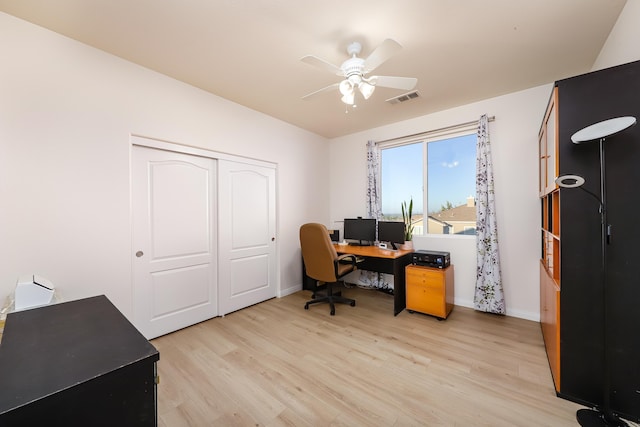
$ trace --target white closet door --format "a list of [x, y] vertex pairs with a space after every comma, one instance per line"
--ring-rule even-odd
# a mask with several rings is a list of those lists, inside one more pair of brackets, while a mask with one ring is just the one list
[[219, 194], [219, 314], [223, 315], [276, 296], [276, 226], [275, 169], [271, 168], [223, 160], [219, 160], [218, 166]]
[[134, 146], [132, 160], [133, 251], [134, 311], [134, 323], [147, 339], [153, 338], [211, 318], [218, 315], [217, 286], [216, 161], [208, 158], [143, 147]]

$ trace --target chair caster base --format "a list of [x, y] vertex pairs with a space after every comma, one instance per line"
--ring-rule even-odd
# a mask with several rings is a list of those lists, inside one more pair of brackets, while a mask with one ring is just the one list
[[356, 305], [356, 301], [349, 298], [343, 297], [340, 292], [333, 293], [331, 287], [329, 287], [324, 294], [322, 294], [306, 302], [304, 306], [304, 310], [309, 310], [309, 306], [314, 304], [321, 303], [328, 303], [330, 306], [330, 315], [333, 316], [335, 315], [335, 305], [339, 303], [342, 304], [347, 304], [353, 307]]

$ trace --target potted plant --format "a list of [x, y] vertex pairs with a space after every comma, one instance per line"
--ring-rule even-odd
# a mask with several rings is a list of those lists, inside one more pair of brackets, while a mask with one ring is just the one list
[[407, 201], [403, 201], [401, 205], [401, 209], [404, 225], [405, 223], [405, 248], [412, 249], [412, 240], [414, 225], [412, 219], [413, 202], [412, 197], [407, 205]]

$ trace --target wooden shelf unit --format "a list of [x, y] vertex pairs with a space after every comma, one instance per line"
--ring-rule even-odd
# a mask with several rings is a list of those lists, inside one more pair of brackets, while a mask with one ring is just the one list
[[556, 391], [560, 391], [560, 218], [560, 191], [554, 180], [558, 175], [558, 88], [554, 86], [539, 134], [539, 157], [540, 161], [539, 186], [541, 209], [541, 250], [540, 273], [540, 322], [551, 371]]

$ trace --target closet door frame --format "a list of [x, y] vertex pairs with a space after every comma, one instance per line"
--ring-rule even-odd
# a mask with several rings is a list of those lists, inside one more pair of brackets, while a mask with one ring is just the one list
[[[236, 162], [240, 164], [252, 165], [260, 168], [273, 169], [273, 178], [271, 200], [273, 207], [271, 211], [272, 230], [273, 234], [269, 239], [273, 241], [269, 254], [270, 259], [268, 263], [270, 267], [270, 287], [272, 291], [271, 297], [277, 296], [280, 286], [279, 280], [281, 275], [276, 271], [279, 264], [278, 256], [277, 215], [277, 174], [277, 165], [271, 162], [194, 147], [137, 134], [130, 134], [130, 160], [132, 156], [134, 146], [139, 146], [190, 155], [209, 158], [218, 161]], [[218, 275], [221, 271], [228, 271], [221, 264], [228, 261], [219, 250], [218, 253]], [[218, 215], [218, 223], [214, 225], [218, 231], [217, 235], [219, 240], [224, 234], [219, 231], [232, 225], [223, 224]], [[131, 259], [134, 263], [138, 249], [134, 247], [134, 242], [132, 237]], [[218, 299], [218, 308], [216, 316], [223, 316], [226, 312], [220, 310], [220, 306], [225, 304]], [[225, 286], [218, 276], [217, 287], [217, 292], [220, 296], [220, 286]], [[222, 243], [216, 242], [219, 248]], [[136, 278], [132, 277], [132, 285]], [[234, 306], [234, 310], [241, 308]], [[221, 180], [217, 179], [218, 186]], [[218, 211], [221, 206], [218, 202]], [[132, 269], [132, 274], [136, 270]], [[227, 246], [231, 243], [227, 242]]]

